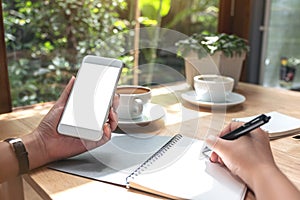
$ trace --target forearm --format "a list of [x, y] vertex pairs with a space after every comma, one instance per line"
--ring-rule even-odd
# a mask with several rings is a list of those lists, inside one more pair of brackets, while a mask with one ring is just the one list
[[47, 162], [47, 157], [45, 154], [44, 146], [42, 141], [34, 134], [33, 133], [31, 134], [25, 135], [22, 139], [28, 153], [29, 165], [29, 170], [31, 170], [46, 164]]
[[5, 181], [9, 179], [17, 176], [19, 168], [18, 165], [18, 161], [16, 157], [14, 152], [9, 143], [2, 141], [4, 142], [0, 142], [0, 153], [1, 151], [0, 160], [0, 183]]
[[300, 192], [277, 167], [273, 167], [271, 168], [267, 168], [260, 170], [256, 170], [256, 174], [253, 178], [252, 188], [255, 194], [257, 200], [269, 200], [267, 199], [274, 200], [288, 199], [291, 200], [299, 200], [300, 198]]
[[[11, 145], [7, 142], [3, 141], [4, 142], [0, 142], [0, 152], [2, 152], [2, 155], [0, 157], [0, 183], [8, 180], [17, 176], [18, 176], [20, 170], [19, 167], [19, 162], [15, 153]], [[28, 154], [29, 167], [29, 171], [30, 170], [45, 164], [46, 163], [45, 156], [42, 152], [43, 152], [42, 146], [38, 139], [37, 138], [36, 139], [34, 134], [30, 134], [26, 135], [21, 137], [21, 138], [24, 145]]]

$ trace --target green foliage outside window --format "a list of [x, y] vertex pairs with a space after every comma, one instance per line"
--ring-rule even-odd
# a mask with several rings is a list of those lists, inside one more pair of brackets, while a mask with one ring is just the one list
[[87, 54], [97, 54], [103, 41], [113, 33], [117, 33], [123, 31], [123, 27], [118, 26], [120, 20], [117, 10], [121, 10], [126, 8], [126, 2], [119, 0], [94, 1], [90, 0], [83, 1], [73, 0], [56, 0], [36, 1], [10, 0], [3, 2], [3, 11], [6, 35], [6, 39], [9, 75], [12, 94], [13, 104], [15, 106], [30, 104], [39, 102], [55, 100], [59, 96], [64, 85], [77, 70], [83, 56]]
[[[56, 100], [70, 77], [76, 73], [83, 57], [88, 54], [101, 55], [105, 51], [110, 51], [110, 56], [119, 51], [125, 43], [121, 33], [125, 33], [134, 27], [134, 0], [42, 0], [2, 0], [3, 13], [5, 30], [5, 39], [7, 50], [8, 67], [13, 106], [18, 106]], [[183, 33], [190, 34], [197, 30], [204, 30], [213, 31], [217, 23], [217, 11], [218, 0], [193, 0], [189, 1], [169, 0], [141, 0], [141, 19], [142, 26], [151, 26], [159, 24], [159, 26], [177, 30]], [[122, 60], [127, 64], [121, 77], [122, 83], [129, 83], [132, 76], [133, 57], [130, 53], [117, 58]], [[113, 35], [121, 35], [113, 41], [113, 45], [103, 42]], [[152, 13], [160, 9], [160, 13]], [[160, 3], [163, 7], [159, 8]]]

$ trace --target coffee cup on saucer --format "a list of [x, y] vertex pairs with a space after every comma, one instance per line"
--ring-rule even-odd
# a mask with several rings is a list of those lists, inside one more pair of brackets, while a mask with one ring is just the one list
[[194, 86], [197, 98], [197, 100], [201, 101], [218, 103], [225, 102], [227, 98], [231, 93], [233, 89], [234, 83], [234, 79], [230, 77], [220, 75], [210, 74], [206, 74], [204, 75], [198, 75], [194, 77]]
[[120, 119], [131, 120], [136, 119], [141, 117], [143, 113], [143, 106], [150, 102], [151, 98], [151, 89], [147, 87], [136, 85], [121, 85], [123, 86], [118, 86], [116, 90], [116, 93], [120, 95], [119, 105], [117, 109], [118, 115]]

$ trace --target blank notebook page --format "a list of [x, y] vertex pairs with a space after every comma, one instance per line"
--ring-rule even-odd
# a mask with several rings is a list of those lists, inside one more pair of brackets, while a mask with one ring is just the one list
[[[271, 112], [265, 114], [271, 117], [270, 121], [268, 123], [261, 126], [262, 129], [269, 133], [270, 138], [293, 134], [294, 133], [296, 133], [300, 131], [300, 119], [289, 116], [275, 111]], [[245, 122], [249, 121], [259, 115], [255, 116], [246, 117], [240, 118], [236, 118], [232, 120], [234, 121], [238, 121]]]
[[246, 191], [246, 186], [241, 180], [234, 176], [226, 169], [217, 164], [211, 163], [207, 158], [199, 159], [200, 153], [204, 142], [186, 137], [182, 137], [177, 143], [155, 159], [138, 174], [135, 176], [128, 178], [130, 187], [139, 188], [154, 193], [159, 193], [166, 197], [172, 198], [195, 199], [219, 199], [238, 200], [243, 199]]

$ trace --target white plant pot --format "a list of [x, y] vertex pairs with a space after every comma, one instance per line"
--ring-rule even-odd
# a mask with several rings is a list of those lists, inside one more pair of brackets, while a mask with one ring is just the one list
[[217, 52], [213, 55], [204, 57], [199, 59], [197, 54], [195, 52], [191, 52], [185, 59], [185, 69], [186, 79], [187, 83], [193, 87], [193, 77], [197, 75], [204, 74], [218, 74], [231, 77], [234, 79], [234, 87], [236, 87], [240, 79], [240, 77], [242, 69], [244, 58], [245, 60], [246, 53], [244, 53], [240, 56], [236, 55], [232, 57], [227, 57], [221, 52]]
[[235, 81], [234, 82], [234, 88], [236, 87], [240, 79], [241, 74], [244, 60], [245, 60], [246, 54], [247, 53], [243, 53], [240, 55], [235, 55], [232, 57], [227, 57], [222, 53], [220, 56], [219, 70], [221, 75], [232, 77]]

